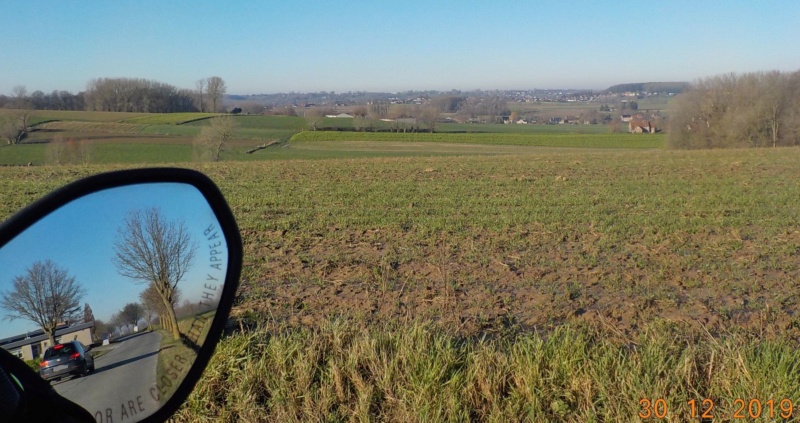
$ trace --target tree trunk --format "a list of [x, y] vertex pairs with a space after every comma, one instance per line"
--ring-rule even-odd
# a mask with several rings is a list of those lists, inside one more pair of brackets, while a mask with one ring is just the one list
[[773, 105], [772, 114], [772, 119], [771, 123], [772, 135], [773, 147], [777, 146], [778, 133], [779, 129], [778, 114], [778, 107]]
[[168, 315], [168, 319], [170, 322], [172, 335], [176, 340], [180, 338], [180, 333], [178, 327], [177, 319], [173, 308], [169, 307], [167, 310]]
[[51, 329], [53, 330], [45, 330], [46, 334], [48, 335], [49, 347], [55, 346], [56, 345], [55, 334], [55, 329]]
[[166, 315], [166, 322], [169, 326], [169, 330], [173, 336], [176, 340], [180, 338], [180, 333], [178, 329], [178, 325], [177, 320], [174, 309], [172, 305], [169, 300], [163, 299], [162, 300], [165, 307]]

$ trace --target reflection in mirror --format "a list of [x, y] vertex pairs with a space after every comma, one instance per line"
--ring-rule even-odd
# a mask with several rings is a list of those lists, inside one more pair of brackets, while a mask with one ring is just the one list
[[172, 394], [186, 375], [206, 337], [218, 304], [227, 270], [227, 245], [214, 213], [201, 193], [192, 185], [175, 183], [133, 185], [100, 191], [73, 201], [40, 220], [0, 249], [0, 346], [35, 367], [42, 377], [49, 380], [56, 391], [91, 412], [98, 422], [137, 421], [155, 412]]

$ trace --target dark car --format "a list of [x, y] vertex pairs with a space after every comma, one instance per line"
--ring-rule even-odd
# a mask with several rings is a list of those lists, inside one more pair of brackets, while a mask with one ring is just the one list
[[59, 379], [71, 375], [86, 375], [94, 371], [94, 357], [80, 341], [71, 341], [55, 345], [47, 349], [40, 364], [40, 375], [47, 380]]

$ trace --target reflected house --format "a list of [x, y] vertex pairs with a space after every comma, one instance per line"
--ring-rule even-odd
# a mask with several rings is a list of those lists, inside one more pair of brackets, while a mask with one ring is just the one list
[[[32, 360], [40, 357], [49, 345], [48, 336], [41, 330], [40, 330], [5, 338], [0, 340], [0, 346], [8, 351], [13, 355], [24, 360]], [[69, 326], [65, 325], [56, 329], [56, 342], [62, 342], [76, 340], [87, 346], [92, 343], [92, 338], [91, 333], [94, 327], [94, 321], [86, 323], [75, 324]]]

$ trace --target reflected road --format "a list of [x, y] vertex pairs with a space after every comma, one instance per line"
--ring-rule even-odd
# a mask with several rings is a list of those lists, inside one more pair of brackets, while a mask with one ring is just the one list
[[99, 347], [92, 352], [111, 347], [110, 351], [95, 359], [95, 372], [86, 376], [53, 383], [53, 388], [61, 395], [80, 405], [93, 414], [98, 421], [134, 421], [139, 420], [156, 411], [160, 405], [150, 395], [150, 388], [155, 385], [158, 353], [161, 337], [157, 332], [143, 332], [127, 338], [110, 346]]

